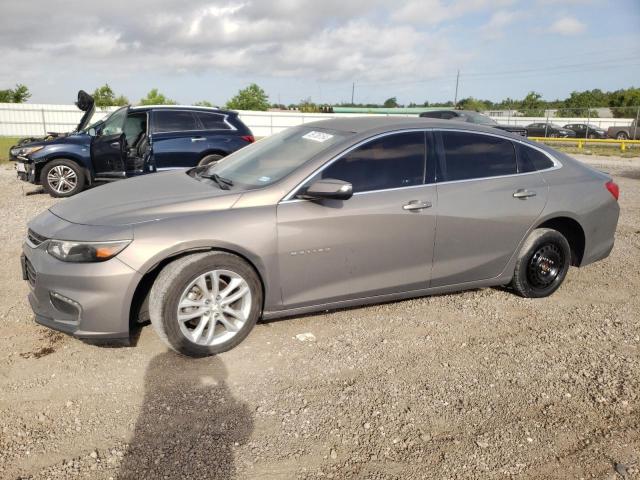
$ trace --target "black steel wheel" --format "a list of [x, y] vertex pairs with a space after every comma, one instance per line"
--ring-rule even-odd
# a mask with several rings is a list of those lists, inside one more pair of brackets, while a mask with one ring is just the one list
[[518, 256], [511, 286], [521, 296], [531, 298], [537, 298], [549, 296], [560, 287], [565, 278], [571, 263], [571, 252], [569, 244], [565, 237], [556, 230], [548, 229], [535, 229], [524, 243]]

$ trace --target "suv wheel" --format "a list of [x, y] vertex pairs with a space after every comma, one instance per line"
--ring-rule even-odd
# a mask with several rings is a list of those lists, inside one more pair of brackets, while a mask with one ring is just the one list
[[217, 162], [223, 158], [224, 158], [224, 156], [219, 154], [212, 154], [204, 157], [199, 161], [198, 166], [204, 166], [212, 164]]
[[621, 140], [628, 140], [629, 137], [628, 136], [626, 133], [627, 132], [619, 132], [616, 137], [616, 139]]
[[259, 278], [251, 266], [237, 256], [223, 252], [207, 252], [185, 256], [171, 263], [162, 270], [151, 289], [149, 307], [151, 322], [160, 337], [168, 347], [182, 354], [190, 356], [203, 356], [221, 353], [238, 345], [249, 333], [261, 315], [262, 303], [262, 290]]
[[85, 176], [80, 166], [71, 160], [61, 159], [49, 161], [41, 171], [40, 180], [41, 184], [47, 193], [54, 197], [69, 197], [78, 193], [84, 189], [85, 183]]
[[537, 298], [549, 296], [558, 289], [566, 277], [571, 261], [571, 252], [569, 244], [565, 237], [557, 231], [552, 229], [540, 228], [533, 231], [523, 245], [518, 256], [511, 286], [519, 295], [528, 298]]

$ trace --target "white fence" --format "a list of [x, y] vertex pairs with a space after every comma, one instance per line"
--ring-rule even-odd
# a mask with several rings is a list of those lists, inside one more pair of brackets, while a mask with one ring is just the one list
[[[73, 105], [25, 104], [14, 104], [0, 103], [0, 136], [40, 136], [50, 132], [65, 132], [73, 130], [81, 119], [82, 112]], [[273, 134], [292, 126], [329, 118], [362, 116], [367, 114], [342, 114], [302, 113], [293, 111], [281, 112], [240, 111], [240, 117], [256, 136], [261, 137]], [[548, 119], [541, 117], [506, 117], [502, 116], [493, 118], [501, 123], [522, 126], [532, 123], [544, 122]], [[597, 118], [591, 118], [588, 122], [605, 129], [611, 126], [629, 126], [633, 119]], [[549, 121], [563, 125], [571, 123], [585, 123], [587, 118], [550, 118]], [[113, 111], [116, 107], [110, 107], [103, 110], [97, 110], [92, 120], [96, 121]], [[403, 114], [399, 116], [411, 117], [411, 114]]]

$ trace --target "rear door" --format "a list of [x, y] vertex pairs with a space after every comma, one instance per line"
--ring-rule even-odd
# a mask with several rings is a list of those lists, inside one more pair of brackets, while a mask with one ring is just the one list
[[128, 115], [129, 107], [123, 107], [110, 115], [92, 140], [91, 145], [91, 156], [94, 170], [97, 175], [104, 173], [116, 173], [125, 171], [125, 162], [127, 145], [124, 130], [124, 125]]
[[438, 207], [438, 223], [435, 244], [432, 286], [443, 286], [494, 278], [500, 274], [531, 226], [541, 213], [546, 202], [548, 188], [541, 174], [536, 171], [519, 172], [515, 146], [511, 140], [483, 133], [458, 131], [443, 131], [438, 134], [440, 168], [437, 185]]
[[287, 307], [326, 303], [402, 291], [427, 288], [431, 270], [437, 203], [435, 184], [425, 184], [425, 131], [411, 131], [383, 136], [369, 141], [347, 153], [326, 167], [306, 184], [321, 178], [331, 178], [351, 182], [355, 193], [349, 200], [312, 201], [291, 199], [280, 203], [277, 210], [278, 226], [278, 251], [283, 303]]
[[194, 167], [198, 162], [207, 140], [193, 112], [189, 110], [183, 110], [171, 108], [153, 110], [150, 117], [151, 125], [151, 139], [153, 146], [153, 154], [155, 165], [158, 170]]

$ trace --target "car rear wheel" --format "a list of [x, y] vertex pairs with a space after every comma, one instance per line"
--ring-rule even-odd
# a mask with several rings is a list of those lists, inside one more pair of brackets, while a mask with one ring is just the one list
[[588, 136], [589, 139], [595, 139], [596, 137], [597, 136], [593, 133], [590, 133]]
[[629, 138], [626, 132], [620, 132], [616, 135], [616, 139], [621, 140], [626, 140]]
[[566, 277], [571, 261], [571, 252], [569, 244], [565, 237], [557, 231], [552, 229], [540, 228], [533, 231], [524, 243], [519, 253], [517, 260], [511, 287], [520, 295], [527, 298], [537, 298], [549, 296], [558, 289]]
[[159, 336], [168, 347], [181, 354], [198, 357], [221, 353], [238, 345], [249, 333], [261, 315], [262, 303], [262, 288], [258, 277], [253, 268], [237, 256], [223, 252], [206, 252], [183, 257], [167, 265], [158, 276], [150, 292], [149, 310], [151, 322]]
[[51, 160], [41, 171], [40, 180], [41, 184], [47, 193], [54, 197], [69, 197], [78, 193], [84, 189], [85, 183], [85, 177], [81, 167], [76, 163], [70, 160], [63, 159]]
[[198, 166], [206, 166], [217, 162], [223, 158], [224, 158], [224, 156], [219, 154], [212, 154], [204, 157], [199, 161]]

